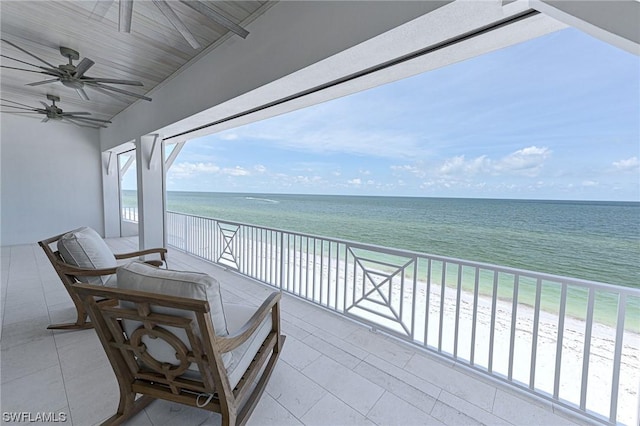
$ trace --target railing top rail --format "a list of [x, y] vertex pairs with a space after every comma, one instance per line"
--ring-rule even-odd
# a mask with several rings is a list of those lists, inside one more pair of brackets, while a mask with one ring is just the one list
[[459, 264], [465, 266], [522, 276], [561, 283], [565, 285], [574, 285], [636, 297], [640, 297], [640, 288], [635, 288], [576, 278], [497, 265], [493, 264], [431, 254], [402, 249], [391, 248], [378, 245], [358, 242], [350, 240], [304, 233], [296, 231], [288, 230], [266, 226], [246, 223], [191, 214], [171, 211], [167, 211], [167, 213], [202, 219], [207, 219], [236, 226], [246, 226], [263, 229], [269, 231], [285, 233], [302, 237], [311, 238], [347, 245], [352, 248], [358, 248], [368, 250], [374, 250], [386, 254], [407, 257], [419, 257], [442, 262]]

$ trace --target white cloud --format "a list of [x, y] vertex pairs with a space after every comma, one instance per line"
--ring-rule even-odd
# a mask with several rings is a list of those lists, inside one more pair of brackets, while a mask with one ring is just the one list
[[220, 172], [220, 167], [212, 163], [198, 163], [182, 162], [173, 165], [169, 170], [169, 173], [172, 177], [180, 179], [181, 178], [187, 178], [192, 176], [196, 174], [214, 174]]
[[185, 179], [200, 175], [215, 174], [220, 174], [232, 176], [246, 176], [251, 175], [249, 171], [239, 166], [231, 168], [222, 168], [213, 163], [204, 163], [200, 162], [196, 163], [186, 162], [182, 162], [173, 165], [169, 170], [168, 175], [172, 178]]
[[420, 167], [412, 165], [393, 165], [392, 164], [391, 169], [395, 171], [406, 172], [413, 174], [420, 178], [424, 178], [426, 176], [426, 172]]
[[219, 135], [219, 138], [223, 140], [235, 140], [239, 138], [239, 137], [237, 133], [223, 133]]
[[529, 146], [531, 147], [524, 148], [506, 156], [493, 165], [493, 170], [497, 172], [513, 172], [517, 174], [521, 174], [527, 176], [537, 176], [544, 164], [544, 161], [551, 155], [551, 151], [545, 147]]
[[221, 173], [226, 175], [235, 176], [246, 176], [251, 175], [249, 171], [239, 166], [234, 167], [236, 168], [226, 168], [222, 169]]
[[634, 171], [640, 169], [640, 160], [636, 156], [625, 159], [619, 161], [613, 162], [613, 167], [618, 171]]
[[440, 168], [439, 172], [446, 175], [454, 175], [458, 174], [473, 175], [479, 173], [488, 171], [490, 167], [491, 161], [486, 156], [482, 156], [469, 160], [465, 160], [465, 155], [449, 158]]
[[427, 167], [420, 161], [413, 165], [392, 165], [391, 169], [397, 172], [402, 172], [412, 174], [420, 179], [445, 176], [460, 180], [479, 175], [518, 175], [534, 177], [539, 174], [547, 158], [551, 155], [551, 151], [545, 147], [530, 146], [516, 151], [498, 159], [491, 159], [486, 154], [474, 158], [468, 159], [463, 155], [456, 156], [445, 159], [442, 165]]
[[264, 165], [259, 164], [254, 166], [254, 170], [259, 173], [264, 173], [268, 170], [267, 169]]
[[350, 180], [349, 180], [346, 182], [350, 185], [361, 185], [362, 182], [360, 178], [355, 178]]
[[599, 182], [591, 180], [586, 180], [582, 182], [582, 186], [587, 187], [594, 187], [599, 185]]

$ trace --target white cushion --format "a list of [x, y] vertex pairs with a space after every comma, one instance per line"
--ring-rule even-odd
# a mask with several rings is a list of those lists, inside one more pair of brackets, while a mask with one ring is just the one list
[[223, 336], [229, 335], [220, 292], [220, 285], [218, 281], [209, 275], [201, 273], [177, 271], [159, 268], [139, 261], [134, 261], [117, 269], [117, 288], [155, 293], [160, 294], [208, 301], [213, 325], [216, 335]]
[[[65, 262], [81, 268], [92, 269], [116, 268], [117, 264], [115, 257], [104, 241], [96, 231], [88, 227], [83, 227], [64, 234], [58, 241], [57, 248]], [[77, 278], [82, 282], [99, 285], [115, 286], [115, 275], [108, 275], [106, 276], [78, 276]]]
[[[220, 292], [219, 282], [210, 276], [202, 273], [176, 271], [158, 268], [142, 262], [134, 261], [117, 269], [117, 284], [119, 288], [208, 301], [215, 334], [219, 336], [227, 336], [228, 332]], [[149, 354], [161, 363], [178, 364], [174, 349], [162, 339], [152, 339], [145, 335], [142, 340], [146, 347]], [[179, 309], [156, 307], [152, 310], [157, 313], [180, 316], [195, 319], [195, 314]], [[190, 349], [188, 338], [183, 329], [171, 327], [164, 327], [170, 332], [176, 336]], [[138, 321], [123, 320], [124, 331], [130, 336], [142, 324]], [[185, 374], [186, 377], [194, 377], [198, 375], [199, 370], [196, 364], [192, 363], [188, 368], [193, 374]], [[225, 365], [232, 362], [232, 353], [222, 354], [222, 360]], [[133, 308], [129, 302], [122, 302], [121, 306], [125, 308]], [[200, 329], [196, 323], [196, 330]]]
[[[232, 390], [236, 386], [246, 371], [260, 347], [269, 334], [272, 328], [272, 316], [268, 315], [249, 339], [231, 352], [232, 356], [230, 362], [225, 362], [230, 383]], [[228, 327], [231, 333], [235, 333], [241, 329], [256, 311], [256, 307], [232, 304], [227, 304], [225, 310]]]

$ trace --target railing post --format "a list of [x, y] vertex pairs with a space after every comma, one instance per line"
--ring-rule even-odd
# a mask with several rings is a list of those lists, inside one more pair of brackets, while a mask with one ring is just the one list
[[282, 290], [284, 282], [284, 233], [280, 231], [280, 244], [281, 248], [280, 253], [280, 277], [279, 288]]
[[184, 248], [183, 246], [184, 251], [188, 251], [188, 227], [187, 223], [189, 216], [184, 215], [184, 236], [183, 240], [184, 244]]

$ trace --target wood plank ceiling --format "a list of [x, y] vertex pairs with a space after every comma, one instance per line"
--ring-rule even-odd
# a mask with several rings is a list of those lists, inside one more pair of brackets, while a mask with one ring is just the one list
[[[239, 37], [211, 19], [178, 1], [172, 0], [168, 3], [200, 44], [201, 49], [194, 49], [175, 28], [151, 0], [134, 0], [131, 33], [118, 32], [119, 10], [118, 1], [113, 2], [101, 20], [92, 15], [99, 1], [23, 1], [0, 1], [0, 32], [2, 37], [56, 66], [67, 63], [67, 59], [60, 54], [60, 45], [79, 51], [80, 58], [74, 65], [86, 57], [96, 62], [85, 74], [90, 77], [135, 80], [143, 83], [143, 87], [116, 85], [112, 86], [144, 95], [173, 74], [184, 65], [203, 51], [213, 48], [227, 37]], [[66, 87], [59, 82], [31, 87], [26, 84], [53, 78], [47, 75], [2, 68], [0, 72], [0, 87], [3, 98], [41, 109], [40, 100], [50, 104], [45, 95], [50, 94], [61, 97], [58, 107], [68, 111], [88, 111], [93, 118], [110, 119], [134, 102], [146, 102], [123, 94], [119, 100], [88, 88], [84, 89], [91, 100], [82, 100], [73, 88]], [[266, 1], [206, 1], [207, 6], [239, 25], [245, 25], [258, 17], [274, 3]], [[3, 55], [38, 65], [47, 66], [3, 41], [0, 50]], [[36, 70], [33, 67], [2, 57], [1, 65]]]

